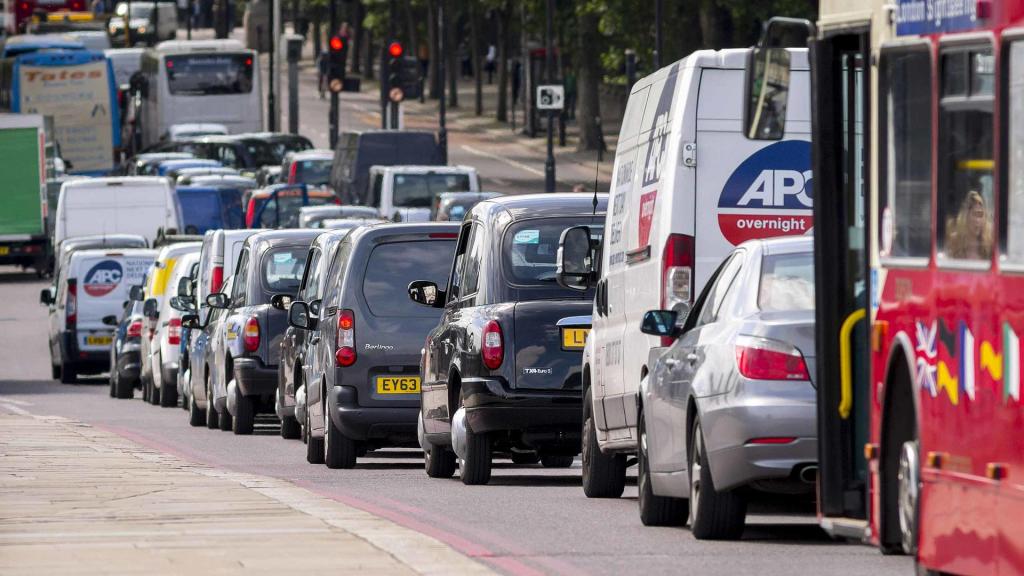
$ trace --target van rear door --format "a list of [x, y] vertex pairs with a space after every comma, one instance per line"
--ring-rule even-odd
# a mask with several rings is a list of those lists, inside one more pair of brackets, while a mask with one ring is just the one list
[[102, 319], [109, 315], [120, 315], [123, 303], [127, 300], [129, 287], [141, 283], [146, 270], [153, 261], [153, 256], [137, 255], [128, 256], [117, 252], [106, 252], [92, 251], [83, 256], [77, 267], [78, 280], [77, 301], [77, 333], [76, 337], [79, 351], [94, 352], [107, 350], [110, 345], [115, 327], [103, 324]]
[[[703, 68], [701, 75], [698, 98], [696, 192], [696, 232], [696, 265], [694, 288], [699, 292], [722, 260], [737, 245], [747, 240], [778, 236], [811, 234], [811, 203], [809, 75], [806, 70], [793, 72], [785, 140], [774, 142], [749, 140], [742, 135], [744, 74], [742, 69]], [[794, 63], [807, 61], [794, 56]]]

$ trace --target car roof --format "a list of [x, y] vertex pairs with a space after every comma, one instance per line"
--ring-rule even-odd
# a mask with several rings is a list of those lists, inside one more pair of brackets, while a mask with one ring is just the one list
[[60, 243], [60, 249], [65, 252], [81, 249], [82, 246], [97, 247], [109, 247], [113, 248], [122, 247], [136, 247], [143, 248], [148, 247], [148, 241], [143, 237], [138, 235], [124, 234], [112, 234], [110, 235], [93, 235], [67, 238]]
[[127, 257], [136, 256], [151, 257], [155, 258], [157, 254], [156, 250], [144, 248], [129, 248], [125, 249], [117, 249], [115, 252], [110, 249], [88, 249], [75, 251], [71, 256], [71, 262], [89, 257], [108, 257], [123, 256]]
[[808, 252], [813, 252], [813, 236], [795, 235], [793, 236], [782, 236], [745, 242], [741, 246], [747, 246], [754, 245], [764, 253], [769, 255]]
[[275, 230], [268, 230], [251, 235], [246, 241], [251, 247], [260, 244], [259, 248], [262, 249], [266, 247], [277, 245], [302, 244], [310, 244], [323, 231], [315, 229], [279, 229]]
[[451, 239], [455, 239], [461, 224], [456, 222], [400, 223], [383, 222], [379, 223], [363, 225], [350, 231], [349, 234], [354, 242], [364, 239], [377, 239], [389, 236], [418, 235], [434, 233], [453, 234]]
[[453, 173], [476, 172], [475, 168], [471, 166], [461, 165], [394, 165], [384, 166], [376, 165], [370, 168], [387, 172], [405, 172], [414, 174], [427, 173], [444, 173], [448, 174]]
[[289, 155], [292, 161], [307, 159], [333, 159], [334, 152], [330, 150], [320, 149], [308, 149], [302, 151], [290, 152]]
[[170, 244], [161, 248], [159, 252], [158, 259], [163, 260], [167, 258], [176, 257], [182, 254], [192, 252], [198, 252], [201, 248], [203, 242], [198, 241], [194, 242], [187, 242]]
[[69, 189], [92, 189], [103, 188], [111, 186], [152, 186], [167, 187], [167, 181], [165, 177], [151, 176], [125, 176], [121, 177], [102, 177], [71, 181], [64, 183], [63, 188]]
[[[551, 194], [505, 195], [481, 201], [471, 210], [471, 214], [482, 216], [492, 216], [499, 212], [506, 211], [516, 220], [537, 217], [553, 217], [582, 216], [590, 214], [603, 215], [607, 206], [608, 194], [574, 193], [555, 193]], [[596, 196], [597, 202], [596, 211], [593, 203]]]

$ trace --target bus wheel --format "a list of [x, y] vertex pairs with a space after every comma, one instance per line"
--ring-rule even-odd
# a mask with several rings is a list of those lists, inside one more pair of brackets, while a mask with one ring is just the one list
[[898, 472], [898, 515], [902, 548], [904, 553], [911, 556], [915, 555], [918, 542], [919, 510], [920, 479], [919, 443], [916, 439], [902, 443]]

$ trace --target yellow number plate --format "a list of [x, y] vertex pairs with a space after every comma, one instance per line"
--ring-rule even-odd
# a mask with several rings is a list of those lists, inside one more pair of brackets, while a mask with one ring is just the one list
[[87, 345], [107, 345], [111, 344], [112, 340], [112, 336], [87, 336], [85, 340]]
[[0, 246], [0, 255], [8, 255], [10, 250], [8, 246]]
[[590, 329], [586, 328], [562, 328], [562, 348], [566, 350], [583, 350]]
[[403, 376], [399, 377], [389, 376], [380, 376], [376, 378], [377, 394], [414, 394], [420, 392], [420, 378], [417, 376]]

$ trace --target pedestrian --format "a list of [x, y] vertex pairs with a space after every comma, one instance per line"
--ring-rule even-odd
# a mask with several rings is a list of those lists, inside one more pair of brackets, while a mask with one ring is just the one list
[[490, 85], [493, 83], [493, 76], [496, 66], [496, 47], [492, 44], [490, 44], [487, 51], [485, 67], [487, 74], [487, 84]]
[[328, 51], [325, 50], [320, 52], [317, 59], [318, 79], [319, 96], [321, 100], [325, 99], [326, 86], [327, 82], [328, 64], [329, 56]]
[[93, 0], [91, 5], [91, 9], [92, 13], [96, 16], [100, 16], [105, 13], [105, 4], [103, 0]]
[[417, 57], [421, 67], [421, 76], [426, 77], [429, 68], [430, 56], [430, 51], [427, 44], [421, 42], [417, 49]]

